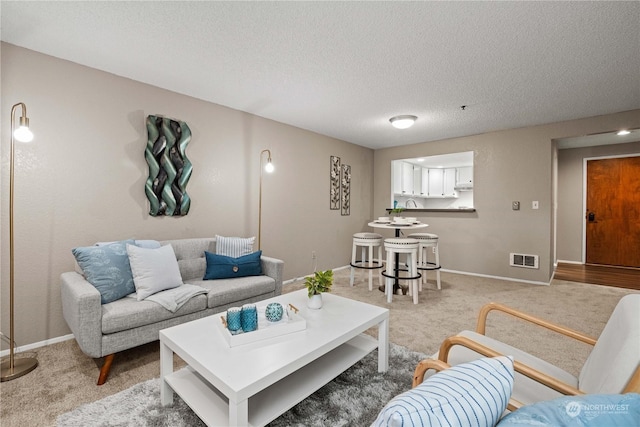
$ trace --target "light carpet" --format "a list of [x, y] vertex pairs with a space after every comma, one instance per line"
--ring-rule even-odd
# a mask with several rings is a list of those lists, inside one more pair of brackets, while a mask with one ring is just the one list
[[[381, 409], [392, 397], [410, 388], [414, 366], [426, 356], [391, 343], [390, 348], [390, 369], [385, 373], [377, 373], [377, 350], [371, 353], [339, 376], [268, 425], [271, 427], [300, 426], [318, 427], [333, 426], [366, 426], [372, 423]], [[97, 427], [133, 426], [144, 427], [199, 427], [205, 425], [176, 394], [173, 405], [164, 407], [160, 403], [160, 380], [156, 378], [136, 385], [112, 396], [82, 406], [57, 418], [57, 426], [62, 427], [90, 426]]]
[[[474, 329], [478, 310], [486, 302], [497, 301], [581, 331], [595, 337], [599, 335], [615, 305], [622, 296], [639, 291], [555, 280], [548, 286], [442, 272], [442, 290], [438, 291], [432, 282], [420, 293], [420, 303], [414, 306], [408, 296], [395, 296], [391, 304], [387, 303], [384, 294], [375, 289], [370, 292], [366, 280], [368, 275], [358, 272], [354, 287], [349, 287], [349, 269], [335, 272], [332, 293], [388, 308], [390, 312], [390, 341], [414, 351], [429, 354], [435, 353], [443, 339], [464, 329]], [[107, 382], [101, 387], [96, 386], [99, 363], [83, 354], [74, 339], [43, 347], [19, 356], [32, 355], [38, 358], [40, 364], [34, 372], [12, 381], [0, 383], [0, 423], [3, 427], [54, 426], [57, 417], [86, 403], [94, 402], [159, 376], [159, 344], [155, 342], [117, 354]], [[553, 363], [574, 374], [578, 372], [589, 352], [589, 346], [525, 327], [500, 314], [493, 314], [490, 318], [487, 332], [491, 336], [506, 341]], [[285, 285], [284, 292], [300, 289], [302, 284], [298, 282]], [[176, 369], [185, 365], [177, 358], [174, 364]]]

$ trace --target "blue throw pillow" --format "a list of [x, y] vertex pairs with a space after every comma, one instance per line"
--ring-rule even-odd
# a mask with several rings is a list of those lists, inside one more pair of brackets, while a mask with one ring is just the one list
[[262, 274], [260, 257], [263, 251], [259, 251], [236, 258], [215, 254], [205, 251], [206, 263], [206, 270], [204, 280], [209, 280], [230, 278], [261, 275]]
[[72, 252], [82, 270], [87, 281], [93, 285], [100, 292], [101, 298], [101, 303], [104, 304], [117, 300], [125, 296], [135, 292], [133, 277], [126, 248], [127, 243], [134, 244], [134, 240], [127, 240], [125, 241], [115, 242], [99, 246], [81, 247], [72, 249]]
[[497, 427], [540, 426], [538, 427], [551, 426], [601, 427], [606, 426], [640, 426], [640, 394], [634, 393], [627, 394], [598, 394], [578, 396], [567, 396], [547, 401], [540, 402], [525, 406], [507, 415], [498, 423]]

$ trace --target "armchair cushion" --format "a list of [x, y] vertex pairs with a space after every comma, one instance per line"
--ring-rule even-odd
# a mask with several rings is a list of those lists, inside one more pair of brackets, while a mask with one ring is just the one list
[[579, 376], [579, 389], [587, 393], [595, 394], [608, 393], [622, 393], [629, 379], [629, 373], [635, 370], [640, 360], [640, 322], [637, 317], [640, 312], [640, 294], [629, 294], [620, 299], [598, 339], [591, 353], [583, 366]]
[[513, 361], [511, 357], [502, 356], [494, 358], [484, 358], [458, 365], [435, 374], [416, 387], [393, 398], [380, 413], [372, 426], [470, 426], [493, 426], [497, 422], [507, 406], [512, 391], [514, 378]]
[[523, 407], [507, 415], [498, 423], [496, 427], [538, 426], [540, 427], [573, 426], [590, 427], [613, 426], [631, 426], [636, 425], [640, 419], [640, 394], [634, 393], [626, 394], [598, 394], [579, 396], [567, 396], [547, 401], [540, 402]]

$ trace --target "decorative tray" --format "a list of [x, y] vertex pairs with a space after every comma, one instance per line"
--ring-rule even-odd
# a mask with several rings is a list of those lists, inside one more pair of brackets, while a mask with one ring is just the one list
[[266, 305], [257, 305], [258, 317], [258, 327], [255, 331], [247, 332], [241, 332], [237, 334], [233, 334], [226, 328], [226, 312], [220, 313], [220, 322], [214, 322], [227, 342], [230, 347], [246, 344], [295, 332], [305, 330], [306, 328], [306, 321], [298, 312], [299, 310], [291, 304], [283, 304], [284, 312], [282, 320], [275, 322], [271, 322], [266, 319], [265, 314]]

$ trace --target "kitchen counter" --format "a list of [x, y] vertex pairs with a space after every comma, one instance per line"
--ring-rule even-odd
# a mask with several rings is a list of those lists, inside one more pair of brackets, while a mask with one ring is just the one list
[[[409, 208], [404, 210], [399, 214], [404, 217], [406, 213], [417, 212], [455, 212], [470, 213], [476, 212], [476, 208], [460, 208], [440, 209], [418, 208]], [[392, 208], [386, 208], [386, 212], [391, 212]]]

